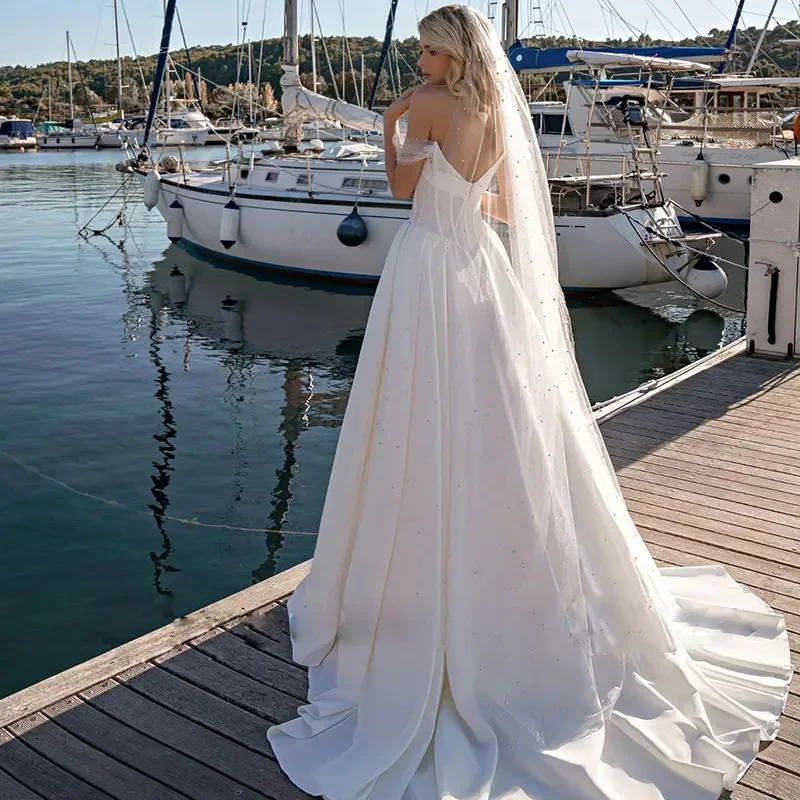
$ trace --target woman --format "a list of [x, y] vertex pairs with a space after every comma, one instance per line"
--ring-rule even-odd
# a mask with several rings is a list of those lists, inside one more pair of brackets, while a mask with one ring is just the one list
[[[385, 113], [386, 169], [395, 195], [414, 198], [412, 218], [397, 234], [376, 293], [332, 473], [313, 568], [289, 604], [295, 661], [309, 666], [309, 702], [298, 718], [269, 731], [269, 739], [288, 777], [309, 794], [339, 800], [714, 800], [738, 779], [758, 752], [760, 740], [775, 737], [791, 673], [784, 620], [718, 567], [658, 571], [629, 517], [576, 367], [565, 306], [558, 282], [554, 234], [547, 183], [525, 100], [496, 35], [484, 16], [467, 7], [447, 6], [431, 13], [419, 24], [425, 85], [402, 98]], [[399, 118], [408, 112], [407, 139], [392, 142]], [[485, 219], [505, 223], [506, 245]]]

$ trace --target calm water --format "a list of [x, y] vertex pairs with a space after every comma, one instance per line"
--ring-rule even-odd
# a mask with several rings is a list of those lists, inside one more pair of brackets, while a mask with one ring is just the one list
[[[310, 557], [314, 537], [264, 531], [315, 531], [371, 300], [370, 293], [335, 291], [275, 281], [205, 263], [168, 244], [162, 219], [136, 202], [126, 210], [130, 231], [112, 225], [106, 238], [81, 239], [76, 233], [119, 186], [123, 176], [113, 171], [119, 152], [0, 154], [0, 548], [0, 634], [6, 656], [0, 663], [0, 697], [95, 655]], [[648, 294], [647, 309], [611, 295], [570, 303], [579, 358], [593, 400], [605, 399], [680, 367], [739, 334], [740, 318], [701, 309], [678, 293]], [[103, 228], [121, 207], [117, 198], [91, 224]], [[741, 305], [741, 276], [725, 299]], [[227, 297], [237, 301], [233, 311], [222, 306]]]

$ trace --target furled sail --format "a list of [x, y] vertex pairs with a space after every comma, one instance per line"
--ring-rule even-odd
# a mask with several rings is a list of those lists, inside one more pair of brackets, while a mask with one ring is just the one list
[[283, 64], [284, 73], [280, 80], [282, 90], [281, 101], [283, 113], [287, 125], [320, 120], [337, 121], [348, 128], [366, 131], [383, 131], [383, 120], [382, 115], [356, 105], [320, 95], [303, 87], [300, 81], [297, 65]]

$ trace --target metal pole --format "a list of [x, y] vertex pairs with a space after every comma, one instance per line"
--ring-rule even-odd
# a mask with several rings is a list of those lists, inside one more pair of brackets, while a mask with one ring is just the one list
[[248, 123], [251, 127], [254, 121], [253, 104], [253, 94], [254, 90], [252, 77], [252, 47], [250, 42], [248, 40], [248, 86], [249, 108], [249, 119]]
[[52, 121], [53, 118], [52, 113], [52, 77], [48, 75], [48, 121]]
[[284, 56], [284, 63], [288, 65], [297, 66], [298, 62], [298, 15], [297, 0], [286, 0], [285, 13], [285, 35], [283, 44]]
[[[735, 43], [736, 33], [743, 9], [745, 0], [739, 0], [739, 2], [726, 43], [725, 48], [726, 51], [730, 51], [734, 44]], [[724, 70], [726, 62], [723, 59], [718, 66], [717, 74], [721, 74]]]
[[69, 31], [66, 32], [67, 48], [68, 76], [69, 94], [70, 116], [70, 125], [75, 118], [73, 94], [72, 71], [71, 63], [70, 44], [70, 38]]
[[153, 90], [144, 133], [143, 146], [149, 149], [149, 138], [157, 108], [161, 86], [164, 80], [167, 65], [172, 25], [175, 12], [176, 0], [166, 0], [166, 5], [164, 22], [157, 66], [154, 79]]
[[381, 76], [391, 44], [395, 16], [398, 0], [392, 0], [387, 20], [384, 40], [368, 105], [369, 110], [373, 108]]
[[[171, 128], [171, 86], [170, 67], [169, 50], [167, 50], [166, 57], [166, 71], [164, 79], [165, 95], [165, 108], [167, 128]], [[165, 28], [166, 26], [166, 18], [168, 6], [171, 0], [164, 0], [165, 18]], [[171, 32], [171, 19], [170, 21], [170, 34]]]
[[773, 0], [773, 3], [771, 7], [764, 26], [762, 30], [745, 73], [747, 76], [751, 73], [766, 35], [770, 23], [777, 5], [778, 0]]
[[519, 11], [519, 0], [505, 0], [503, 11], [504, 34], [503, 43], [505, 51], [508, 52], [517, 39]]
[[114, 10], [115, 37], [116, 45], [117, 73], [117, 80], [118, 96], [117, 100], [118, 112], [120, 119], [124, 118], [124, 114], [122, 96], [122, 77], [120, 51], [119, 29], [118, 18], [118, 0], [114, 0], [113, 6]]
[[312, 75], [312, 91], [316, 94], [318, 83], [316, 56], [315, 25], [315, 4], [314, 0], [311, 0], [311, 53]]
[[360, 96], [362, 105], [364, 105], [366, 100], [365, 95], [365, 88], [364, 84], [365, 76], [365, 68], [364, 55], [362, 51], [361, 58], [361, 71], [360, 92]]

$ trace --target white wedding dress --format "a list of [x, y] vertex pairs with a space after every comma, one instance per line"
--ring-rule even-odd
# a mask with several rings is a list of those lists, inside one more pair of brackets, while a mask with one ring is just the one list
[[[428, 144], [411, 216], [394, 241], [374, 300], [331, 476], [312, 571], [288, 603], [295, 660], [309, 666], [309, 701], [297, 718], [269, 730], [269, 740], [285, 772], [303, 791], [335, 800], [712, 800], [737, 780], [757, 755], [760, 740], [774, 738], [792, 674], [784, 619], [719, 567], [658, 570], [630, 519], [567, 346], [553, 324], [558, 282], [545, 277], [553, 240], [524, 225], [530, 215], [545, 230], [548, 211], [524, 183], [541, 166], [513, 149], [531, 122], [520, 109], [517, 122], [505, 117], [506, 156], [473, 182], [463, 179], [439, 145]], [[480, 213], [480, 199], [500, 171], [517, 201], [512, 234], [534, 243], [528, 285], [553, 294], [533, 296], [524, 284], [519, 242], [507, 250]]]

